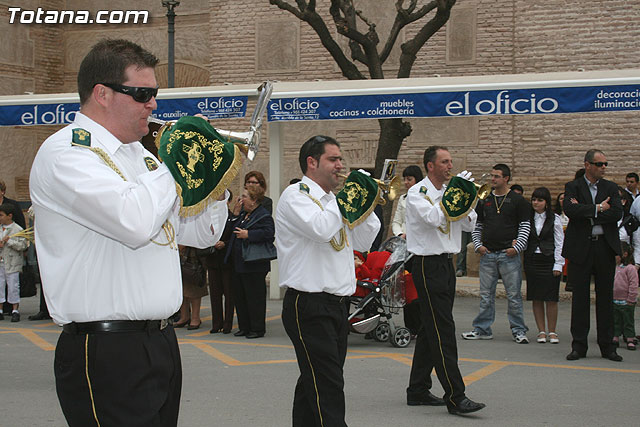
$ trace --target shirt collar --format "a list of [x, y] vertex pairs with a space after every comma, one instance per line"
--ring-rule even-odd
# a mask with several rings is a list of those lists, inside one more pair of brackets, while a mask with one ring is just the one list
[[593, 186], [597, 186], [599, 182], [599, 180], [592, 184], [587, 177], [586, 174], [582, 176], [586, 182], [588, 186], [589, 187]]
[[107, 153], [111, 155], [115, 154], [118, 149], [125, 148], [128, 150], [138, 151], [142, 152], [142, 147], [141, 143], [137, 141], [129, 144], [124, 144], [115, 137], [114, 135], [101, 125], [80, 112], [77, 112], [73, 124], [78, 126], [90, 132], [92, 139], [91, 137], [92, 146], [100, 145]]
[[324, 191], [321, 186], [307, 176], [303, 176], [303, 177], [301, 182], [305, 184], [309, 187], [309, 195], [319, 200], [326, 196], [335, 197], [335, 195], [331, 192], [328, 193]]

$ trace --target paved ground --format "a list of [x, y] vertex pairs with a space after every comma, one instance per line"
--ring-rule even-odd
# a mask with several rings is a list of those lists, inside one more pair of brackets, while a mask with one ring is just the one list
[[[366, 340], [362, 335], [351, 334], [345, 370], [348, 424], [353, 427], [388, 426], [579, 426], [640, 425], [637, 399], [640, 382], [640, 351], [618, 350], [625, 359], [621, 364], [600, 358], [594, 337], [587, 358], [574, 362], [565, 361], [565, 356], [569, 351], [569, 302], [561, 301], [559, 325], [560, 345], [542, 344], [517, 345], [511, 339], [506, 318], [506, 300], [498, 300], [493, 340], [473, 342], [459, 339], [460, 367], [466, 381], [469, 398], [487, 403], [487, 408], [473, 416], [459, 417], [449, 415], [443, 407], [406, 407], [405, 396], [413, 348], [397, 349], [389, 344]], [[210, 311], [205, 297], [203, 329], [196, 331], [178, 330], [184, 374], [180, 426], [288, 426], [297, 371], [294, 352], [280, 322], [281, 301], [268, 301], [267, 335], [263, 339], [249, 340], [228, 335], [209, 335]], [[65, 422], [58, 405], [53, 378], [53, 351], [60, 329], [49, 321], [31, 322], [25, 318], [37, 310], [37, 298], [27, 298], [22, 303], [23, 322], [0, 321], [0, 399], [1, 404], [0, 427], [64, 426]], [[459, 332], [468, 330], [477, 311], [478, 299], [472, 295], [457, 298], [454, 312]], [[460, 289], [473, 294], [473, 279], [460, 280]], [[529, 303], [525, 315], [530, 328], [534, 325]], [[438, 382], [434, 376], [434, 394], [443, 394]], [[528, 335], [534, 339], [536, 330]]]

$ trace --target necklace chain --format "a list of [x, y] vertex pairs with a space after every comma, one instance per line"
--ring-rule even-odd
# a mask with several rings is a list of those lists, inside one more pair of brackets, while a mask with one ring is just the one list
[[504, 195], [504, 197], [501, 203], [499, 205], [495, 193], [493, 194], [497, 212], [499, 214], [501, 213], [501, 209], [506, 199], [508, 192]]

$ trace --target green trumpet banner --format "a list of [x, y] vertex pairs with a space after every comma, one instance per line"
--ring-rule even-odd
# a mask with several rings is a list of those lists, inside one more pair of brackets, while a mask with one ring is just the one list
[[446, 189], [440, 202], [443, 211], [446, 217], [450, 221], [457, 221], [467, 216], [477, 198], [477, 189], [474, 183], [459, 177], [452, 177]]
[[358, 171], [352, 171], [347, 178], [343, 187], [336, 195], [338, 206], [343, 217], [343, 221], [351, 230], [365, 220], [375, 207], [380, 197], [380, 188], [374, 179]]
[[199, 117], [187, 116], [181, 118], [175, 123], [166, 125], [159, 132], [155, 142], [158, 149], [158, 156], [169, 169], [176, 183], [177, 192], [181, 201], [180, 215], [184, 217], [194, 216], [206, 209], [209, 204], [216, 201], [224, 192], [239, 171], [242, 163], [240, 151], [238, 147], [223, 137], [210, 125], [208, 121]]

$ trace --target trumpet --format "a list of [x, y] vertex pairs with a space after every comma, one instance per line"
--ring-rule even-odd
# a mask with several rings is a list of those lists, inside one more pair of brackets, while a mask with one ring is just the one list
[[488, 197], [492, 189], [490, 183], [486, 182], [488, 175], [490, 174], [486, 173], [481, 176], [479, 180], [482, 183], [473, 182], [476, 188], [477, 194], [477, 199], [483, 200]]
[[[378, 199], [377, 203], [383, 206], [387, 203], [387, 200], [392, 201], [396, 199], [398, 195], [402, 190], [403, 185], [398, 176], [394, 176], [390, 181], [385, 181], [378, 179], [369, 177], [376, 182], [378, 186], [382, 193]], [[341, 178], [346, 180], [348, 177], [348, 175], [340, 173], [336, 175]]]
[[[249, 161], [253, 161], [259, 148], [261, 134], [260, 130], [262, 125], [263, 116], [265, 112], [273, 90], [273, 84], [269, 81], [264, 81], [258, 88], [259, 94], [255, 109], [253, 113], [250, 125], [250, 130], [246, 132], [237, 132], [213, 127], [219, 134], [238, 147], [246, 156]], [[148, 146], [150, 141], [155, 144], [156, 137], [160, 134], [163, 127], [172, 125], [176, 121], [164, 121], [150, 116], [148, 119], [150, 130], [148, 135], [143, 138], [143, 145]]]

